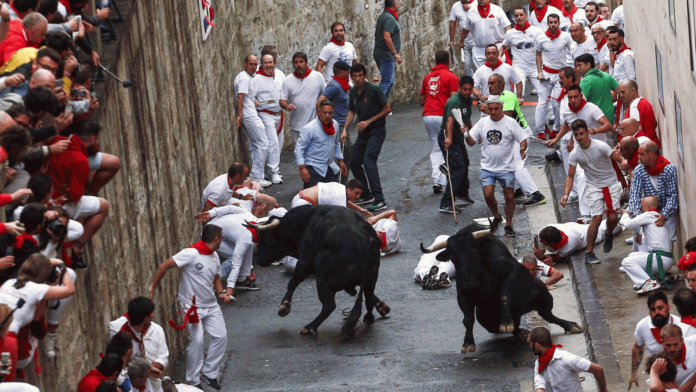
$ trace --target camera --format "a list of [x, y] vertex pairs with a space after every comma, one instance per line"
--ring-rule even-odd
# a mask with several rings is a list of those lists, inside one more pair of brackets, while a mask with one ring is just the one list
[[71, 96], [74, 98], [82, 98], [86, 97], [86, 90], [79, 88], [75, 88], [71, 89]]
[[9, 374], [9, 369], [8, 362], [10, 359], [10, 353], [8, 352], [2, 352], [0, 355], [0, 362], [2, 362], [2, 366], [0, 368], [0, 376], [4, 376]]
[[58, 282], [58, 283], [62, 282], [62, 280], [67, 268], [65, 264], [60, 264], [60, 265], [53, 269], [51, 273], [47, 279], [46, 284], [52, 284]]
[[46, 225], [46, 229], [50, 230], [53, 234], [56, 237], [60, 238], [64, 238], [67, 234], [68, 230], [66, 226], [60, 221], [61, 220], [57, 218], [53, 220], [52, 220]]

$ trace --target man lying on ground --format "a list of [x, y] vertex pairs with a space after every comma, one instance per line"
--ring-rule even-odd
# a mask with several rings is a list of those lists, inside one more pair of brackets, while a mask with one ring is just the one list
[[312, 187], [301, 190], [292, 200], [291, 208], [295, 208], [304, 205], [329, 205], [342, 206], [359, 212], [368, 218], [373, 215], [368, 211], [354, 204], [354, 203], [360, 196], [364, 188], [363, 184], [359, 180], [351, 179], [345, 186], [339, 183], [320, 183]]

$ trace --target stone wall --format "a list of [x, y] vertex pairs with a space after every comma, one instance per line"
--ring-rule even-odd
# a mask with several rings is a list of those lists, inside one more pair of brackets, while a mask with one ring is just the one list
[[[233, 81], [247, 53], [258, 53], [262, 45], [275, 44], [279, 50], [279, 68], [290, 73], [292, 52], [306, 51], [314, 68], [320, 49], [330, 40], [329, 27], [336, 20], [345, 21], [349, 40], [354, 43], [362, 61], [370, 65], [370, 78], [377, 73], [372, 58], [375, 22], [382, 8], [382, 2], [359, 0], [340, 2], [326, 2], [318, 0], [269, 0], [213, 1], [216, 27], [206, 41], [202, 42], [196, 1], [134, 1], [126, 33], [120, 37], [116, 58], [111, 59], [111, 69], [123, 78], [133, 80], [134, 87], [126, 90], [109, 78], [100, 97], [102, 109], [98, 116], [103, 128], [100, 142], [103, 151], [119, 156], [122, 163], [120, 172], [102, 193], [112, 203], [109, 218], [89, 249], [90, 269], [79, 273], [77, 295], [63, 317], [60, 338], [63, 349], [54, 362], [41, 355], [42, 376], [30, 375], [29, 380], [45, 391], [74, 391], [81, 376], [96, 365], [108, 339], [107, 322], [125, 313], [129, 298], [147, 294], [148, 285], [158, 265], [182, 248], [195, 242], [197, 230], [193, 217], [199, 209], [201, 191], [211, 179], [225, 171], [233, 160], [248, 161], [246, 142], [235, 127]], [[414, 102], [435, 51], [446, 47], [450, 1], [404, 0], [400, 6], [404, 63], [397, 68], [396, 83], [392, 99], [396, 103]], [[156, 293], [157, 322], [166, 329], [172, 366], [184, 363], [185, 333], [177, 333], [165, 324], [177, 312], [176, 295], [177, 272], [171, 270]]]

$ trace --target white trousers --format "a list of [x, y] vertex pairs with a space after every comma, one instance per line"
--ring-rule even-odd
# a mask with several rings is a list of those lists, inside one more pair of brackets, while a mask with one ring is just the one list
[[530, 195], [538, 191], [539, 189], [525, 165], [526, 159], [521, 159], [519, 148], [519, 144], [514, 150], [514, 158], [516, 163], [515, 176], [515, 188], [520, 188], [525, 195]]
[[[227, 345], [227, 332], [224, 319], [219, 305], [209, 307], [199, 307], [197, 310], [201, 322], [195, 324], [187, 323], [187, 329], [190, 341], [187, 350], [186, 382], [192, 385], [199, 385], [201, 372], [207, 377], [217, 379], [220, 373], [220, 367]], [[207, 333], [211, 338], [208, 350], [207, 360], [205, 360], [204, 349], [204, 333]], [[180, 308], [184, 314], [188, 310], [189, 306], [182, 303]]]
[[[46, 313], [46, 318], [47, 324], [52, 325], [58, 325], [60, 320], [60, 316], [70, 302], [73, 296], [68, 297], [58, 301], [58, 307], [55, 309], [48, 309]], [[76, 274], [73, 269], [67, 268], [65, 273], [69, 274], [74, 283], [76, 281]], [[53, 307], [56, 303], [56, 301], [49, 301], [49, 307]]]
[[264, 124], [263, 123], [258, 115], [249, 115], [242, 118], [242, 129], [248, 140], [250, 155], [252, 166], [250, 170], [249, 177], [256, 180], [263, 179], [264, 177], [264, 168], [269, 148], [269, 143]]
[[558, 74], [553, 74], [546, 72], [545, 75], [550, 81], [540, 81], [540, 87], [538, 90], [538, 104], [535, 113], [535, 125], [537, 133], [543, 132], [548, 114], [549, 108], [551, 108], [555, 117], [555, 123], [554, 128], [556, 131], [560, 131], [560, 103], [555, 99], [560, 95], [561, 87], [558, 81], [559, 77]]
[[473, 63], [473, 57], [472, 53], [473, 43], [470, 41], [465, 41], [464, 46], [461, 50], [461, 59], [464, 69], [464, 75], [469, 76], [473, 76], [475, 69]]
[[[444, 188], [447, 184], [447, 178], [439, 169], [440, 165], [445, 162], [440, 148], [437, 139], [440, 132], [440, 128], [443, 116], [424, 116], [423, 119], [425, 127], [431, 142], [432, 148], [430, 155], [430, 159], [432, 167], [432, 171], [431, 176], [433, 185], [439, 184]], [[459, 127], [456, 125], [454, 131], [459, 131]]]
[[[630, 253], [622, 262], [622, 266], [625, 270], [626, 273], [633, 282], [635, 287], [642, 287], [642, 286], [646, 280], [650, 279], [646, 271], [648, 256], [651, 254], [648, 252], [641, 251]], [[663, 267], [666, 272], [671, 268], [673, 260], [672, 258], [662, 257]], [[657, 277], [658, 271], [657, 255], [653, 255], [652, 270], [653, 276]]]
[[536, 68], [536, 64], [532, 67], [517, 65], [513, 62], [513, 66], [516, 70], [516, 71], [522, 75], [523, 91], [523, 95], [526, 88], [527, 79], [532, 84], [534, 89], [538, 93], [541, 89], [541, 82], [538, 78], [538, 71]]
[[[578, 197], [578, 204], [580, 215], [584, 216], [587, 215], [591, 215], [590, 205], [588, 200], [587, 193], [587, 187], [586, 178], [583, 170], [580, 166], [576, 166], [576, 173], [574, 181], [574, 189], [577, 193]], [[576, 189], [575, 184], [578, 184]]]
[[442, 262], [436, 261], [436, 263], [428, 265], [421, 265], [420, 262], [414, 273], [414, 280], [420, 283], [425, 275], [429, 273], [431, 268], [435, 265], [438, 266], [438, 273], [437, 278], [443, 273], [447, 273], [451, 280], [455, 275], [456, 271], [454, 266], [451, 261]]
[[251, 242], [240, 242], [235, 243], [233, 253], [231, 257], [226, 257], [223, 263], [227, 263], [229, 259], [232, 264], [227, 280], [227, 287], [235, 288], [236, 282], [241, 282], [250, 276], [251, 272], [255, 243]]
[[[559, 152], [563, 163], [566, 175], [567, 175], [569, 168], [569, 159], [570, 151], [566, 150], [571, 137], [570, 133], [568, 133], [562, 137], [560, 141], [560, 148]], [[578, 197], [577, 186], [577, 181], [574, 181], [572, 190], [571, 191], [570, 196]]]
[[265, 163], [270, 169], [272, 173], [279, 174], [280, 152], [279, 140], [277, 130], [280, 125], [280, 121], [281, 117], [280, 113], [277, 115], [273, 115], [268, 113], [260, 112], [259, 116], [264, 126], [268, 142], [267, 158]]

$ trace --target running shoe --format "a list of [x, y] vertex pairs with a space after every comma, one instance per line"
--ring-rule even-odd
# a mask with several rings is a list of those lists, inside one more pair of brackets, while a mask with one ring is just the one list
[[461, 210], [452, 206], [449, 206], [445, 207], [440, 207], [439, 210], [442, 213], [452, 213], [456, 212], [457, 213], [461, 213]]
[[201, 374], [201, 378], [211, 386], [209, 387], [215, 388], [213, 389], [219, 390], [222, 388], [216, 378], [209, 378], [203, 374]]
[[546, 203], [546, 199], [539, 191], [535, 191], [528, 200], [523, 201], [523, 206], [528, 207], [534, 206]]
[[647, 280], [643, 285], [641, 289], [637, 291], [637, 295], [641, 296], [657, 290], [661, 288], [661, 287], [660, 283], [654, 280]]
[[608, 253], [612, 250], [613, 244], [613, 235], [608, 234], [610, 233], [605, 233], [605, 236], [603, 246], [603, 251], [604, 253]]
[[504, 230], [505, 232], [505, 236], [510, 237], [516, 237], [516, 233], [513, 229], [512, 226], [505, 226]]
[[382, 201], [383, 202], [374, 203], [366, 208], [370, 212], [379, 211], [387, 209], [387, 205], [386, 202]]
[[354, 204], [359, 205], [369, 204], [374, 202], [374, 198], [368, 198], [364, 199], [362, 198], [358, 198], [354, 203]]
[[584, 259], [585, 263], [592, 264], [600, 264], [601, 262], [596, 256], [594, 253], [595, 252], [585, 253]]
[[243, 282], [237, 282], [235, 288], [236, 290], [243, 291], [256, 291], [261, 289], [253, 282], [247, 277]]
[[461, 202], [462, 205], [471, 205], [475, 204], [475, 201], [474, 201], [467, 196], [460, 196], [458, 200], [457, 201]]
[[438, 184], [434, 184], [433, 187], [433, 193], [438, 194], [443, 193], [444, 188], [443, 186]]

